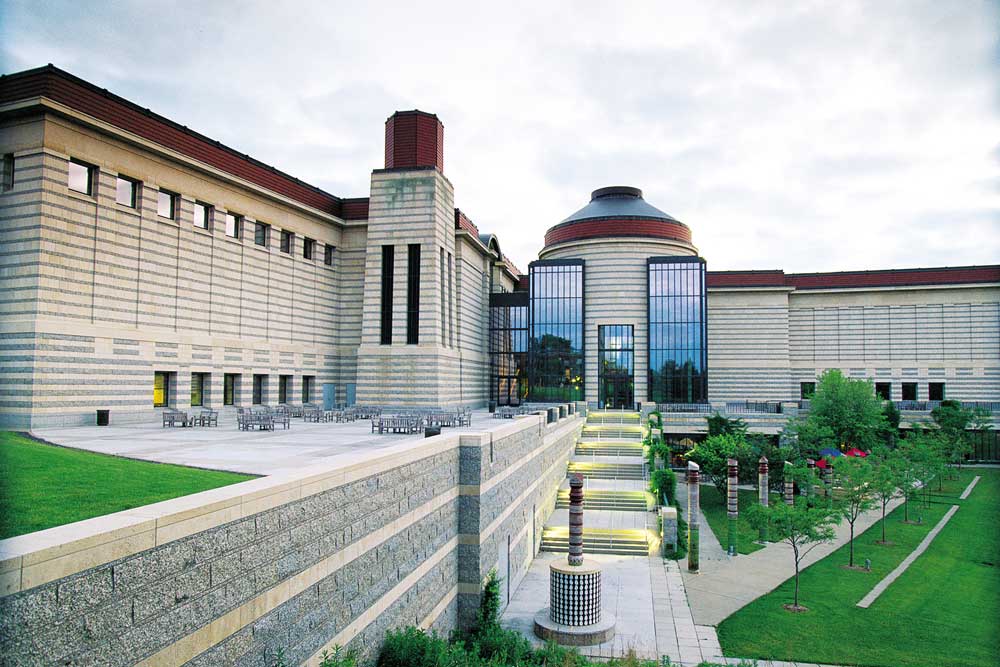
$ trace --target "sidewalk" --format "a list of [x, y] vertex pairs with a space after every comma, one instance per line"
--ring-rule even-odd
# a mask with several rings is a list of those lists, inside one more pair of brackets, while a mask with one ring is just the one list
[[[682, 562], [681, 570], [689, 602], [696, 624], [714, 626], [753, 600], [773, 590], [794, 574], [792, 548], [784, 542], [771, 544], [751, 554], [732, 557], [725, 556], [721, 559], [705, 557], [711, 530], [705, 522], [701, 529], [702, 555], [699, 574], [690, 574]], [[836, 537], [833, 541], [816, 546], [801, 562], [802, 569], [823, 558], [849, 541], [849, 527], [845, 521], [835, 528]], [[859, 536], [882, 518], [879, 508], [862, 515], [855, 524], [855, 537]], [[899, 499], [888, 504], [886, 515], [903, 502]]]

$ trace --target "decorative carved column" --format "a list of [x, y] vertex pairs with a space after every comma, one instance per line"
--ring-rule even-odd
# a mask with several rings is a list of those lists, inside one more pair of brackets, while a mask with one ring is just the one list
[[699, 487], [700, 481], [700, 468], [697, 463], [689, 461], [687, 472], [688, 496], [688, 568], [690, 572], [698, 573], [699, 569], [699, 523], [698, 519], [700, 499]]
[[784, 481], [784, 501], [786, 505], [794, 505], [794, 483], [791, 478], [790, 474], [793, 468], [792, 464], [788, 461], [784, 461], [783, 471]]
[[[769, 507], [769, 475], [768, 462], [767, 458], [762, 456], [759, 460], [758, 471], [758, 496], [760, 504], [765, 507]], [[768, 529], [766, 523], [759, 528], [759, 538], [762, 543], [768, 541]]]
[[731, 458], [727, 460], [727, 471], [728, 475], [727, 486], [727, 510], [728, 522], [727, 549], [730, 556], [735, 556], [737, 552], [738, 497], [738, 461]]

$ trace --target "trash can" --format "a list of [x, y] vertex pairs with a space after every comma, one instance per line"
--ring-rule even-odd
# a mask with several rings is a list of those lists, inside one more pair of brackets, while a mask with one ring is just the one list
[[436, 436], [441, 434], [441, 426], [426, 426], [425, 429], [425, 438]]
[[108, 426], [110, 421], [110, 409], [98, 409], [96, 412], [96, 426]]

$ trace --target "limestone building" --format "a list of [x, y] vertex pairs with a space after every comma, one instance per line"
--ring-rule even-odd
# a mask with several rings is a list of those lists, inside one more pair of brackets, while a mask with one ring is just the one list
[[636, 188], [614, 187], [595, 191], [590, 203], [546, 232], [543, 250], [524, 276], [503, 254], [498, 236], [483, 234], [459, 208], [444, 168], [444, 128], [437, 116], [419, 111], [396, 112], [385, 122], [385, 166], [372, 170], [368, 197], [344, 198], [315, 187], [51, 66], [4, 76], [0, 82], [0, 152], [4, 164], [0, 204], [0, 425], [19, 428], [93, 423], [96, 410], [109, 409], [114, 423], [154, 419], [161, 408], [314, 402], [481, 406], [521, 401], [584, 400], [612, 408], [646, 402], [690, 406], [690, 412], [748, 401], [779, 404], [805, 397], [817, 373], [832, 366], [874, 381], [880, 394], [897, 401], [1000, 401], [1000, 266], [789, 275], [779, 271], [710, 272], [687, 226], [646, 202]]

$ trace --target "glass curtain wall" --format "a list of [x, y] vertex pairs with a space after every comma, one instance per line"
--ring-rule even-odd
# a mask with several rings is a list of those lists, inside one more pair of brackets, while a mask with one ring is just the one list
[[530, 264], [529, 353], [528, 357], [529, 400], [541, 402], [584, 400], [584, 300], [584, 265], [582, 260], [541, 260]]
[[707, 354], [705, 264], [703, 259], [696, 257], [655, 257], [648, 260], [649, 360], [648, 400], [660, 403], [702, 403], [707, 401]]
[[598, 333], [599, 407], [611, 409], [634, 409], [634, 331], [632, 325], [599, 325]]
[[490, 293], [489, 347], [491, 380], [489, 401], [495, 405], [519, 405], [527, 396], [528, 295], [525, 291], [513, 293]]

